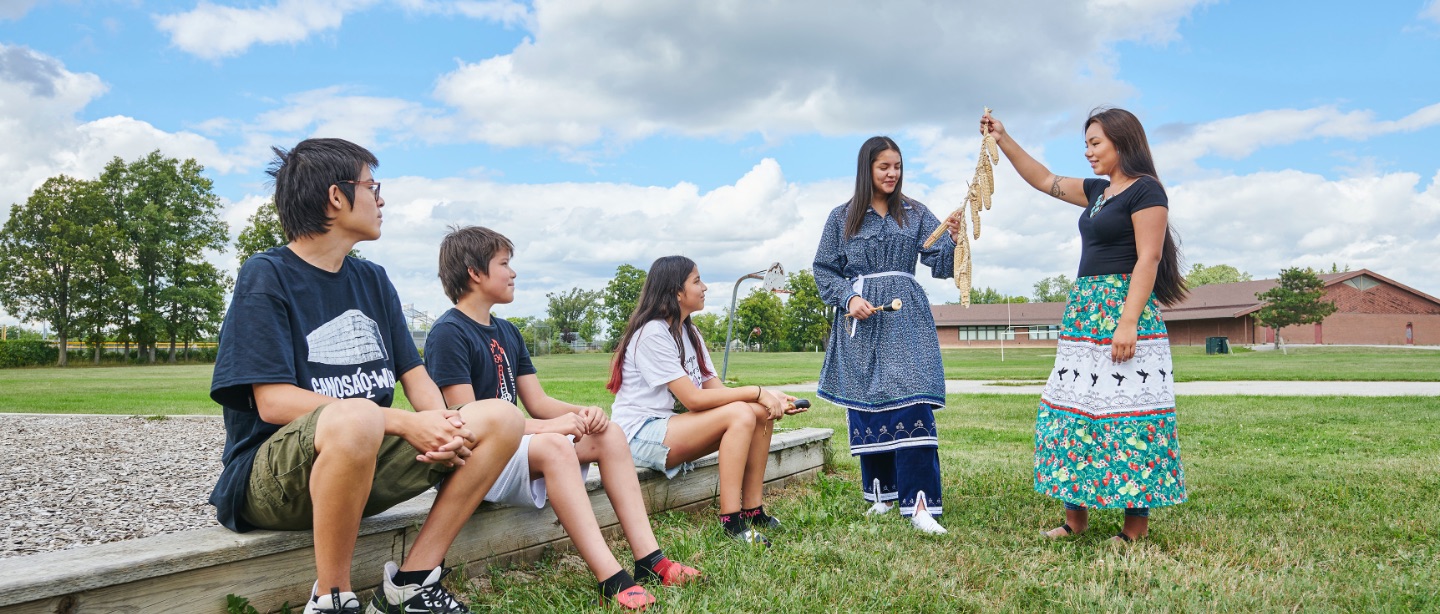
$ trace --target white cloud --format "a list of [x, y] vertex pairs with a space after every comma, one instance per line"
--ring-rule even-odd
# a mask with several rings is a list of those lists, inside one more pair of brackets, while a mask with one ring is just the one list
[[540, 144], [574, 148], [608, 138], [624, 141], [663, 132], [691, 136], [758, 134], [773, 138], [795, 133], [846, 134], [904, 126], [973, 124], [983, 106], [1028, 113], [1037, 119], [1126, 97], [1131, 90], [1116, 78], [1107, 47], [1122, 38], [1165, 39], [1197, 0], [1140, 3], [1126, 16], [1124, 29], [1113, 28], [1115, 0], [1099, 0], [1090, 6], [1029, 0], [985, 6], [915, 0], [878, 4], [856, 0], [828, 2], [821, 11], [809, 3], [732, 2], [716, 3], [659, 3], [640, 0], [576, 0], [538, 4], [532, 19], [532, 37], [508, 54], [466, 63], [439, 80], [435, 97], [461, 111], [473, 139], [504, 145]]
[[254, 147], [225, 153], [211, 140], [191, 132], [167, 132], [141, 120], [123, 116], [110, 116], [83, 123], [75, 118], [90, 103], [107, 91], [107, 85], [95, 74], [70, 72], [56, 59], [24, 47], [0, 44], [0, 107], [6, 111], [0, 119], [0, 142], [8, 143], [0, 152], [0, 222], [9, 217], [9, 204], [23, 202], [33, 190], [50, 177], [61, 174], [84, 178], [95, 177], [114, 156], [132, 160], [158, 148], [169, 157], [194, 158], [215, 173], [230, 173], [256, 164]]
[[1440, 0], [1430, 0], [1430, 2], [1421, 10], [1420, 17], [1434, 22], [1440, 25]]
[[1434, 254], [1440, 253], [1440, 172], [1430, 179], [1429, 186], [1421, 186], [1422, 176], [1405, 172], [1330, 180], [1318, 175], [1289, 170], [1194, 180], [1170, 187], [1172, 220], [1183, 236], [1188, 261], [1209, 264], [1231, 264], [1260, 277], [1274, 277], [1283, 267], [1304, 266], [1328, 269], [1332, 263], [1358, 268], [1367, 268], [1427, 292], [1440, 291], [1440, 274], [1432, 265]]
[[219, 5], [203, 0], [195, 8], [186, 12], [155, 16], [157, 28], [169, 34], [173, 45], [191, 54], [212, 60], [241, 54], [254, 44], [297, 43], [316, 33], [339, 28], [346, 14], [375, 4], [379, 0], [280, 0], [272, 5], [254, 8], [239, 8]]
[[1343, 112], [1332, 106], [1303, 109], [1287, 109], [1269, 110], [1216, 120], [1178, 131], [1181, 134], [1154, 145], [1154, 156], [1163, 176], [1194, 174], [1198, 169], [1198, 159], [1211, 155], [1232, 159], [1245, 158], [1260, 148], [1294, 143], [1317, 138], [1337, 138], [1351, 140], [1362, 140], [1387, 134], [1416, 131], [1440, 125], [1440, 102], [1425, 107], [1397, 120], [1377, 121], [1370, 110]]
[[13, 19], [17, 20], [24, 16], [34, 6], [38, 3], [38, 0], [0, 0], [0, 19]]
[[[472, 178], [387, 177], [386, 233], [378, 242], [359, 245], [363, 254], [388, 268], [404, 301], [436, 315], [448, 307], [435, 274], [439, 240], [450, 224], [484, 224], [506, 234], [516, 243], [517, 302], [496, 310], [502, 315], [544, 315], [546, 293], [574, 288], [601, 289], [622, 262], [645, 268], [658, 256], [681, 253], [696, 260], [710, 288], [707, 307], [717, 311], [727, 305], [735, 278], [778, 261], [791, 271], [810, 267], [826, 214], [850, 196], [851, 177], [805, 183], [787, 182], [779, 163], [766, 159], [731, 184], [703, 192], [692, 185], [654, 186], [608, 183], [504, 184]], [[1431, 294], [1440, 293], [1440, 272], [1429, 264], [1440, 250], [1440, 172], [1423, 185], [1420, 175], [1395, 173], [1332, 180], [1298, 170], [1200, 179], [1170, 184], [1172, 222], [1180, 233], [1188, 263], [1231, 264], [1258, 277], [1272, 277], [1288, 266], [1369, 268]], [[1028, 296], [1035, 280], [1060, 273], [1073, 277], [1081, 253], [1075, 223], [1081, 209], [1058, 202], [1024, 184], [1007, 164], [996, 169], [995, 207], [984, 215], [982, 237], [974, 243], [975, 285]], [[953, 154], [955, 143], [920, 135], [921, 147], [907, 155], [913, 167], [955, 166], [967, 180], [974, 160]], [[907, 184], [906, 191], [943, 217], [960, 201], [965, 183], [948, 179], [934, 185]], [[959, 294], [950, 280], [933, 280], [923, 266], [917, 270], [933, 303], [956, 300]]]
[[387, 139], [403, 140], [413, 138], [429, 141], [447, 140], [452, 129], [451, 121], [441, 116], [439, 112], [417, 103], [397, 98], [376, 97], [351, 94], [347, 87], [331, 87], [297, 93], [285, 97], [284, 106], [261, 114], [252, 122], [241, 124], [233, 122], [212, 122], [212, 126], [220, 130], [235, 130], [252, 133], [282, 133], [301, 137], [322, 136], [343, 138], [372, 147], [382, 147]]
[[[172, 45], [188, 53], [211, 60], [241, 55], [254, 45], [292, 44], [304, 41], [317, 34], [338, 29], [347, 15], [377, 6], [382, 0], [279, 0], [270, 5], [243, 8], [221, 5], [203, 0], [191, 11], [155, 16], [156, 27], [170, 35]], [[450, 2], [431, 0], [395, 0], [395, 4], [408, 11], [424, 14], [455, 15], [500, 23], [508, 26], [521, 25], [527, 21], [529, 13], [524, 4], [510, 0], [463, 0]]]

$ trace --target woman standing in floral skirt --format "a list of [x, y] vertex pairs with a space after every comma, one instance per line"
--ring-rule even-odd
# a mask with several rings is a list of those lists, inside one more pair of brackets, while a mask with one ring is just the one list
[[988, 113], [981, 118], [981, 132], [989, 131], [1021, 177], [1038, 190], [1082, 208], [1079, 225], [1083, 249], [1076, 281], [1070, 292], [1057, 349], [1056, 362], [1041, 398], [1035, 433], [1035, 489], [1064, 503], [1066, 522], [1044, 533], [1053, 539], [1082, 533], [1089, 527], [1089, 508], [1125, 509], [1125, 523], [1113, 540], [1128, 543], [1147, 535], [1149, 508], [1174, 505], [1186, 501], [1185, 479], [1177, 436], [1172, 365], [1168, 337], [1158, 306], [1175, 304], [1186, 295], [1178, 247], [1168, 223], [1168, 199], [1155, 170], [1143, 127], [1134, 115], [1119, 108], [1094, 111], [1085, 123], [1085, 154], [1095, 174], [1108, 179], [1080, 179], [1057, 176], [1026, 153]]

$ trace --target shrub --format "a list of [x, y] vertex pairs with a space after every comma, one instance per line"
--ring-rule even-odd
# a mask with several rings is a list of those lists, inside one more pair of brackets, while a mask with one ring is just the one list
[[47, 342], [38, 340], [22, 340], [18, 341], [9, 340], [0, 342], [0, 368], [7, 368], [44, 365], [57, 363], [59, 350]]

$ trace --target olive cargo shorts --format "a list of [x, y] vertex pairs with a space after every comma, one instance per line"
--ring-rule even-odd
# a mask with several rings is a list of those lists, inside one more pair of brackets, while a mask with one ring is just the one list
[[[247, 500], [242, 513], [245, 520], [258, 527], [275, 530], [307, 530], [313, 528], [313, 507], [309, 490], [311, 469], [316, 459], [315, 436], [319, 417], [326, 407], [322, 406], [283, 427], [262, 444], [257, 452], [248, 485]], [[414, 497], [440, 482], [452, 469], [445, 466], [415, 461], [420, 452], [399, 436], [385, 436], [377, 453], [375, 474], [362, 515], [368, 517]]]

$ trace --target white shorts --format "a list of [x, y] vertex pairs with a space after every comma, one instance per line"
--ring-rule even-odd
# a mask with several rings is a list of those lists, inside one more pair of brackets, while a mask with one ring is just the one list
[[[532, 479], [528, 455], [529, 447], [533, 435], [524, 435], [517, 449], [484, 499], [489, 502], [520, 507], [531, 504], [536, 508], [543, 508], [546, 504], [548, 497], [545, 479], [541, 477]], [[590, 463], [581, 463], [581, 476], [582, 484], [588, 476]], [[573, 436], [567, 436], [573, 444]]]

